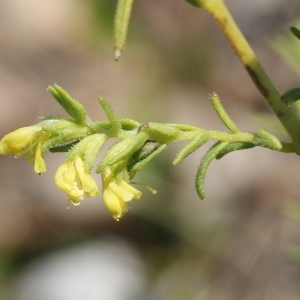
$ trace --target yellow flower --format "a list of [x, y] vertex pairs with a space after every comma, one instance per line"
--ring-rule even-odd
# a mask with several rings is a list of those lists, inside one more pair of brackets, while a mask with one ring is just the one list
[[111, 214], [117, 221], [126, 213], [128, 209], [126, 204], [134, 198], [139, 199], [142, 194], [141, 192], [130, 185], [124, 180], [123, 180], [118, 184], [115, 179], [114, 175], [112, 171], [108, 166], [102, 171], [102, 182], [103, 196], [104, 202], [107, 208]]
[[97, 196], [99, 192], [97, 184], [94, 180], [85, 169], [84, 161], [79, 155], [73, 159], [68, 160], [63, 163], [58, 169], [55, 176], [55, 182], [58, 188], [59, 188], [68, 194], [68, 200], [72, 202], [75, 205], [79, 205], [83, 198], [85, 193], [89, 197]]
[[46, 171], [46, 165], [44, 159], [44, 153], [43, 144], [45, 140], [49, 139], [49, 134], [47, 134], [42, 131], [40, 126], [35, 125], [21, 128], [14, 131], [4, 136], [0, 142], [0, 154], [11, 154], [14, 156], [19, 157], [26, 153], [26, 160], [30, 163], [34, 165], [34, 169], [36, 173], [41, 173]]

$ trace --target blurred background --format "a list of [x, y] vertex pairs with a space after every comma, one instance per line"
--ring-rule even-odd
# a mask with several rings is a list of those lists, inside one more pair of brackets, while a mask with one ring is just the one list
[[[178, 166], [172, 166], [172, 161], [183, 144], [172, 145], [137, 176], [137, 181], [144, 182], [159, 191], [155, 196], [143, 189], [142, 200], [132, 202], [130, 211], [119, 223], [112, 219], [103, 204], [101, 197], [85, 199], [80, 206], [67, 209], [66, 195], [55, 187], [53, 177], [57, 168], [65, 160], [65, 154], [46, 155], [47, 172], [40, 178], [22, 158], [17, 160], [6, 156], [0, 156], [0, 300], [74, 300], [81, 299], [126, 300], [137, 299], [180, 300], [299, 299], [300, 259], [298, 248], [300, 244], [300, 224], [297, 220], [299, 176], [299, 158], [294, 155], [286, 155], [261, 148], [233, 153], [211, 164], [206, 177], [206, 200], [198, 200], [194, 186], [195, 174], [201, 158], [209, 145], [194, 153]], [[209, 15], [181, 0], [135, 1], [126, 47], [119, 62], [113, 62], [113, 17], [116, 5], [116, 0], [28, 0], [0, 1], [0, 136], [18, 128], [36, 123], [42, 115], [67, 115], [46, 90], [48, 85], [57, 83], [85, 105], [93, 120], [105, 118], [96, 98], [102, 96], [112, 104], [118, 116], [131, 118], [141, 122], [153, 121], [185, 123], [211, 129], [225, 130], [207, 99], [210, 92], [216, 91], [233, 120], [245, 131], [255, 131], [262, 127], [276, 134], [276, 126], [268, 121], [271, 117], [270, 111]], [[288, 29], [299, 16], [299, 4], [297, 0], [285, 2], [279, 0], [251, 1], [227, 0], [227, 4], [236, 20], [281, 93], [299, 84], [299, 76], [274, 49], [277, 36], [289, 34]]]

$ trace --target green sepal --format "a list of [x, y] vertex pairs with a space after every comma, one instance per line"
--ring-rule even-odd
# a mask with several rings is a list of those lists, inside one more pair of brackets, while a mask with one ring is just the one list
[[204, 156], [202, 159], [197, 172], [196, 177], [196, 190], [198, 195], [202, 200], [205, 198], [204, 183], [206, 172], [210, 163], [211, 163], [213, 159], [215, 159], [220, 152], [228, 145], [228, 142], [222, 142], [218, 141], [212, 146]]
[[73, 159], [78, 156], [79, 156], [83, 159], [85, 167], [87, 172], [90, 172], [93, 166], [97, 156], [100, 150], [103, 146], [106, 140], [107, 140], [107, 136], [103, 134], [99, 134], [97, 133], [88, 136], [82, 139], [70, 150], [68, 155], [68, 159]]
[[66, 144], [75, 142], [81, 139], [87, 135], [85, 134], [75, 131], [73, 132], [66, 133], [64, 134], [60, 134], [52, 137], [48, 140], [44, 142], [43, 147], [46, 150], [60, 146], [66, 145]]
[[44, 142], [43, 147], [45, 150], [48, 149], [53, 148], [58, 146], [62, 146], [69, 143], [74, 142], [83, 138], [87, 136], [87, 133], [82, 131], [68, 131], [70, 132], [66, 132], [53, 136], [48, 140]]
[[300, 100], [300, 88], [298, 87], [297, 87], [289, 90], [281, 96], [281, 101], [287, 105], [289, 105], [299, 100]]
[[168, 146], [165, 144], [160, 144], [156, 142], [152, 141], [147, 141], [144, 145], [138, 152], [133, 155], [129, 161], [128, 166], [127, 165], [128, 172], [137, 171], [138, 171], [144, 166], [151, 160], [163, 151]]
[[108, 132], [111, 130], [111, 125], [110, 121], [106, 120], [102, 121], [97, 121], [94, 123], [97, 127], [98, 125], [99, 130], [100, 130], [107, 133]]
[[132, 8], [133, 0], [119, 0], [117, 4], [117, 8], [115, 16], [114, 25], [114, 57], [115, 61], [117, 61], [121, 55], [123, 51], [126, 41], [126, 39], [131, 13]]
[[144, 132], [139, 132], [134, 136], [130, 136], [121, 140], [112, 146], [106, 153], [106, 154], [103, 159], [100, 163], [98, 167], [96, 172], [99, 173], [103, 170], [105, 166], [110, 165], [116, 164], [121, 161], [125, 159], [129, 159], [133, 154], [141, 148], [142, 148], [144, 144], [148, 138], [148, 135]]
[[202, 7], [202, 1], [200, 0], [186, 0], [187, 2], [197, 7]]
[[120, 120], [121, 124], [121, 126], [122, 130], [129, 131], [131, 131], [137, 129], [140, 125], [139, 123], [135, 121], [130, 119], [125, 119], [125, 118]]
[[242, 142], [236, 141], [238, 142], [232, 142], [230, 143], [220, 151], [216, 157], [216, 159], [220, 159], [221, 158], [225, 155], [231, 152], [241, 150], [249, 149], [255, 147], [255, 146], [253, 143], [249, 142]]
[[[121, 127], [122, 130], [127, 131], [136, 131], [136, 130], [140, 125], [139, 123], [133, 120], [129, 119], [120, 119]], [[111, 123], [109, 120], [105, 120], [103, 121], [98, 121], [94, 123], [95, 125], [99, 127], [99, 130], [103, 130], [102, 131], [107, 133], [108, 132], [111, 130]]]
[[96, 173], [98, 173], [102, 172], [105, 167], [107, 166], [108, 162], [112, 160], [115, 156], [119, 156], [122, 151], [123, 151], [130, 145], [132, 141], [132, 137], [128, 137], [121, 140], [114, 144], [106, 153], [104, 157], [101, 161], [97, 168]]
[[131, 142], [122, 152], [115, 156], [106, 163], [109, 165], [113, 165], [121, 161], [121, 160], [128, 159], [133, 156], [135, 152], [139, 151], [143, 146], [147, 140], [148, 138], [148, 136], [146, 132], [140, 132], [131, 138]]
[[300, 30], [295, 27], [291, 26], [293, 27], [290, 27], [290, 31], [291, 31], [293, 35], [299, 39], [300, 39]]
[[123, 180], [127, 182], [128, 184], [130, 181], [130, 177], [128, 172], [127, 171], [126, 166], [126, 162], [124, 161], [122, 161], [116, 164], [111, 167], [115, 179], [117, 184], [121, 184], [121, 183]]
[[45, 120], [38, 124], [41, 126], [42, 130], [51, 134], [51, 135], [60, 134], [63, 132], [82, 130], [89, 133], [90, 129], [89, 128], [83, 125], [77, 124], [74, 120], [70, 119], [66, 119], [60, 118], [62, 119], [52, 119], [48, 118], [50, 119]]
[[80, 140], [75, 140], [77, 141], [74, 141], [70, 143], [63, 145], [47, 149], [52, 153], [65, 152], [68, 152], [73, 146], [77, 144]]
[[110, 104], [103, 98], [99, 98], [99, 102], [101, 105], [110, 123], [110, 131], [113, 136], [117, 136], [118, 134], [121, 130], [121, 123], [120, 121], [115, 114]]
[[43, 121], [39, 124], [44, 132], [50, 133], [51, 138], [44, 142], [43, 146], [45, 150], [46, 149], [54, 148], [58, 146], [63, 146], [71, 142], [73, 142], [89, 135], [92, 133], [91, 129], [83, 125], [80, 125], [74, 122], [74, 120], [58, 119], [50, 119]]
[[205, 144], [208, 140], [208, 134], [201, 134], [195, 138], [187, 145], [177, 154], [175, 159], [173, 162], [174, 165], [176, 165], [180, 163], [183, 159], [195, 151], [200, 147]]
[[58, 102], [66, 111], [68, 114], [78, 122], [83, 122], [86, 120], [87, 114], [85, 109], [83, 105], [70, 96], [66, 91], [59, 86], [58, 85], [48, 86], [48, 91], [50, 91], [53, 96]]
[[256, 135], [255, 133], [255, 139], [254, 137], [253, 143], [257, 146], [261, 146], [267, 148], [268, 148], [279, 151], [282, 149], [282, 145], [279, 139], [273, 135], [266, 131], [262, 129], [260, 129]]
[[145, 124], [146, 131], [148, 132], [149, 136], [149, 138], [163, 144], [176, 140], [180, 133], [180, 130], [174, 126], [170, 124], [162, 124], [151, 122]]

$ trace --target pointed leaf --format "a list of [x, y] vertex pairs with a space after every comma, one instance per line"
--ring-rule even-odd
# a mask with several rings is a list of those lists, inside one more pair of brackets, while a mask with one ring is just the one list
[[268, 148], [279, 151], [280, 149], [281, 151], [282, 147], [281, 143], [278, 138], [266, 131], [262, 129], [260, 129], [257, 134], [256, 134], [253, 142], [256, 146], [260, 146]]
[[225, 147], [219, 153], [216, 157], [216, 159], [220, 159], [221, 158], [225, 155], [229, 153], [234, 151], [241, 150], [249, 149], [254, 147], [256, 146], [252, 143], [248, 142], [242, 142], [236, 141], [238, 142], [232, 142], [230, 143]]
[[99, 98], [99, 101], [104, 111], [105, 112], [110, 123], [111, 129], [110, 127], [111, 134], [115, 136], [120, 132], [121, 128], [121, 123], [115, 114], [110, 104], [103, 98]]
[[203, 145], [208, 141], [208, 135], [206, 134], [201, 134], [201, 135], [195, 138], [178, 153], [173, 163], [175, 165], [179, 164], [183, 159], [195, 151]]
[[293, 35], [299, 39], [300, 39], [300, 30], [295, 27], [291, 26], [293, 27], [290, 27], [290, 31], [291, 31]]
[[136, 161], [133, 161], [128, 167], [128, 171], [130, 172], [134, 171], [138, 171], [144, 166], [151, 160], [159, 154], [166, 149], [167, 145], [165, 144], [157, 144], [160, 145], [156, 148], [153, 148], [153, 151], [148, 153], [145, 157], [144, 155], [139, 157], [140, 159]]
[[287, 105], [289, 105], [299, 100], [300, 100], [300, 88], [298, 87], [291, 89], [282, 95], [281, 98], [282, 102], [283, 102]]
[[230, 130], [235, 133], [240, 132], [240, 130], [238, 127], [229, 116], [222, 105], [219, 97], [216, 93], [213, 93], [210, 97], [210, 99], [212, 103], [214, 108], [224, 125]]
[[196, 177], [196, 189], [198, 194], [201, 199], [205, 199], [204, 182], [205, 176], [209, 165], [216, 157], [228, 144], [228, 142], [222, 142], [218, 141], [220, 142], [215, 143], [203, 157], [197, 172]]

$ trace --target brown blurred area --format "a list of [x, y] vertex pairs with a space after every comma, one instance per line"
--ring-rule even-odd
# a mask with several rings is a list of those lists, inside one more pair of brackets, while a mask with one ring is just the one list
[[[300, 265], [286, 256], [288, 247], [300, 244], [300, 224], [284, 214], [284, 208], [290, 200], [299, 201], [299, 164], [297, 156], [278, 153], [265, 149], [252, 149], [231, 154], [211, 164], [206, 177], [206, 200], [199, 201], [194, 186], [194, 177], [201, 158], [207, 149], [206, 145], [177, 166], [172, 166], [172, 161], [182, 144], [170, 145], [154, 164], [143, 169], [137, 181], [145, 182], [159, 191], [155, 196], [143, 189], [142, 200], [132, 202], [130, 211], [119, 223], [113, 220], [104, 207], [101, 197], [85, 199], [80, 206], [67, 209], [66, 196], [55, 187], [53, 177], [57, 168], [64, 160], [65, 154], [46, 154], [47, 172], [39, 177], [24, 160], [0, 156], [0, 300], [71, 299], [157, 299], [262, 300], [299, 299]], [[195, 8], [184, 1], [165, 0], [135, 1], [126, 48], [119, 62], [113, 62], [113, 17], [116, 1], [106, 0], [72, 1], [46, 0], [0, 1], [0, 136], [17, 128], [37, 123], [42, 115], [66, 115], [46, 90], [48, 85], [57, 83], [85, 105], [93, 120], [105, 118], [96, 97], [103, 97], [111, 103], [118, 116], [135, 119], [140, 122], [152, 121], [185, 123], [211, 129], [224, 130], [208, 100], [209, 93], [216, 91], [233, 120], [245, 131], [256, 131], [260, 125], [253, 116], [261, 113], [272, 114], [211, 18], [203, 11]], [[227, 0], [227, 4], [275, 84], [283, 92], [297, 83], [297, 76], [267, 44], [272, 35], [286, 33], [299, 12], [299, 1], [249, 1]], [[52, 266], [58, 261], [64, 268], [64, 281], [58, 281], [61, 268], [54, 272]], [[119, 285], [115, 283], [118, 276], [128, 285], [117, 293]], [[109, 294], [100, 291], [99, 285], [104, 279]], [[89, 277], [90, 270], [97, 267], [102, 273]], [[75, 267], [68, 274], [65, 260]], [[81, 284], [71, 280], [76, 272]], [[84, 265], [92, 268], [76, 266], [90, 257]], [[92, 261], [96, 255], [99, 265]], [[76, 294], [79, 285], [83, 289]]]

